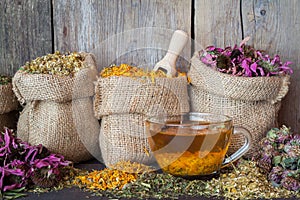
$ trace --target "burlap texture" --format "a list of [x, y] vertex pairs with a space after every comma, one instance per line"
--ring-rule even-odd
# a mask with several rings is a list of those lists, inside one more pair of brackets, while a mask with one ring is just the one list
[[147, 152], [151, 152], [149, 146], [144, 127], [144, 121], [147, 116], [162, 114], [176, 115], [189, 111], [189, 102], [187, 90], [187, 82], [186, 77], [170, 78], [156, 78], [154, 81], [150, 79], [136, 79], [128, 77], [111, 77], [109, 78], [99, 78], [96, 84], [94, 106], [95, 116], [101, 120], [101, 129], [99, 138], [101, 151], [103, 160], [106, 165], [110, 165], [123, 160], [129, 160], [147, 164], [153, 161], [153, 157], [149, 157]]
[[99, 139], [102, 156], [104, 163], [107, 165], [113, 164], [117, 162], [127, 160], [148, 164], [154, 161], [154, 157], [146, 152], [150, 152], [150, 149], [146, 135], [144, 132], [144, 124], [145, 116], [142, 114], [114, 114], [112, 115], [104, 116], [101, 121], [101, 127]]
[[[245, 156], [249, 158], [252, 157], [254, 152], [257, 151], [259, 142], [270, 128], [277, 126], [277, 120], [281, 99], [288, 93], [289, 76], [273, 77], [236, 77], [216, 71], [207, 66], [200, 61], [198, 56], [196, 53], [191, 60], [191, 67], [189, 74], [191, 81], [190, 94], [192, 111], [224, 114], [232, 117], [235, 126], [241, 126], [249, 130], [252, 137], [252, 144], [251, 148]], [[244, 138], [240, 135], [235, 135], [232, 138], [228, 153], [231, 154], [241, 147], [244, 142]]]
[[4, 131], [3, 127], [9, 127], [7, 128], [13, 129], [16, 127], [17, 119], [17, 115], [15, 111], [17, 110], [19, 104], [15, 95], [13, 92], [12, 87], [12, 83], [7, 83], [9, 84], [1, 85], [0, 86], [0, 132]]
[[113, 114], [138, 113], [148, 115], [161, 113], [165, 113], [171, 115], [189, 111], [189, 107], [186, 77], [168, 78], [156, 78], [155, 80], [147, 79], [124, 77], [118, 77], [102, 78], [100, 77], [96, 83], [95, 92], [95, 99], [94, 104], [95, 116], [100, 119], [103, 116]]
[[17, 109], [19, 104], [14, 93], [13, 92], [12, 87], [12, 83], [7, 83], [9, 84], [1, 85], [0, 86], [0, 115], [6, 113], [8, 113], [12, 111]]
[[94, 83], [92, 82], [96, 80], [97, 71], [95, 65], [95, 63], [91, 63], [93, 60], [91, 56], [87, 53], [85, 62], [83, 63], [90, 66], [89, 68], [85, 68], [76, 73], [75, 77], [55, 75], [45, 74], [29, 74], [23, 71], [19, 71], [14, 75], [12, 83], [14, 92], [18, 99], [21, 104], [32, 101], [39, 100], [45, 100], [59, 102], [65, 102], [70, 101], [73, 99], [82, 98], [94, 95]]
[[203, 63], [200, 60], [198, 53], [196, 52], [191, 60], [191, 66], [189, 74], [192, 82], [192, 85], [200, 89], [207, 91], [212, 94], [213, 94], [227, 98], [240, 100], [253, 101], [270, 101], [271, 103], [275, 103], [279, 101], [287, 94], [288, 90], [289, 80], [289, 76], [256, 77], [243, 77], [233, 76], [228, 74], [222, 73], [217, 73], [217, 71], [207, 66]]
[[17, 136], [33, 145], [42, 144], [54, 153], [62, 154], [67, 159], [76, 162], [87, 160], [92, 158], [91, 154], [96, 157], [100, 154], [98, 139], [100, 128], [98, 120], [94, 117], [92, 97], [94, 94], [94, 82], [96, 79], [96, 69], [95, 64], [90, 68], [86, 68], [76, 73], [74, 77], [65, 77], [52, 75], [38, 74], [29, 74], [22, 72], [18, 72], [13, 79], [14, 91], [20, 102], [26, 105], [20, 115], [17, 127]]
[[97, 119], [93, 117], [92, 106], [92, 98], [83, 98], [75, 100], [61, 103], [50, 101], [32, 101], [26, 105], [20, 116], [17, 129], [17, 136], [24, 141], [26, 141], [33, 145], [42, 144], [54, 153], [62, 154], [67, 159], [76, 162], [87, 160], [92, 157], [88, 150], [94, 150], [91, 153], [99, 151], [98, 142], [97, 144], [100, 127]]

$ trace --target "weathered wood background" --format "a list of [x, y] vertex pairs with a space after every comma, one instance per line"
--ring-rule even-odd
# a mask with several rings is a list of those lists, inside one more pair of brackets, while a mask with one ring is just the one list
[[260, 49], [266, 49], [270, 55], [279, 54], [284, 61], [289, 60], [293, 62], [294, 73], [291, 80], [290, 90], [283, 103], [279, 118], [281, 124], [285, 124], [300, 132], [300, 36], [300, 1], [296, 0], [175, 0], [169, 1], [159, 0], [50, 0], [0, 0], [0, 74], [6, 74], [13, 75], [21, 65], [27, 61], [57, 50], [64, 51], [87, 51], [96, 54], [98, 67], [104, 67], [113, 62], [125, 62], [143, 65], [149, 65], [153, 64], [163, 57], [167, 48], [172, 32], [177, 29], [181, 29], [187, 32], [195, 42], [194, 47], [189, 42], [182, 55], [185, 59], [189, 59], [193, 51], [209, 45], [226, 46], [238, 43], [246, 36], [251, 36], [249, 43]]

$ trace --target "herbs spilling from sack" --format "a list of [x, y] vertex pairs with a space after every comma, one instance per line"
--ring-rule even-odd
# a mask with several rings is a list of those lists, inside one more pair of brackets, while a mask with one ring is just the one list
[[[165, 72], [161, 71], [163, 70], [158, 70], [156, 71], [140, 68], [126, 64], [122, 64], [118, 65], [112, 65], [103, 69], [100, 73], [101, 78], [105, 78], [113, 76], [122, 76], [136, 78], [146, 78], [151, 77], [152, 79], [157, 78], [164, 78], [168, 77]], [[178, 76], [186, 76], [186, 74], [182, 72], [178, 72]]]
[[289, 61], [282, 63], [278, 54], [272, 58], [267, 54], [263, 51], [257, 50], [251, 46], [245, 44], [250, 38], [245, 38], [238, 47], [236, 44], [233, 48], [229, 46], [223, 49], [213, 46], [209, 46], [199, 52], [200, 59], [203, 63], [220, 72], [237, 76], [253, 77], [262, 76], [276, 76], [284, 74], [292, 74], [293, 70], [288, 66], [292, 63]]
[[71, 52], [61, 53], [57, 51], [53, 54], [48, 54], [37, 58], [29, 62], [26, 62], [25, 65], [20, 68], [20, 70], [24, 71], [31, 74], [46, 74], [55, 75], [68, 76], [72, 76], [77, 72], [84, 68], [89, 67], [83, 63], [85, 56], [82, 54], [75, 52]]
[[0, 85], [5, 85], [12, 82], [12, 78], [9, 76], [0, 75]]
[[63, 156], [49, 152], [48, 149], [41, 145], [33, 146], [17, 138], [12, 130], [6, 128], [5, 131], [0, 134], [0, 197], [3, 199], [12, 199], [25, 196], [25, 192], [40, 188], [52, 188], [67, 185], [71, 178], [77, 175], [79, 171], [70, 166], [71, 162], [64, 160]]
[[273, 129], [268, 132], [267, 137], [262, 140], [261, 146], [261, 150], [256, 157], [258, 160], [241, 160], [228, 168], [223, 169], [219, 178], [215, 178], [206, 181], [202, 180], [189, 180], [164, 173], [158, 173], [154, 171], [149, 167], [141, 164], [129, 162], [120, 162], [105, 169], [99, 171], [95, 170], [84, 175], [78, 176], [75, 179], [74, 184], [85, 190], [93, 193], [98, 196], [105, 196], [113, 198], [178, 198], [181, 196], [191, 196], [224, 197], [230, 199], [282, 198], [296, 197], [300, 199], [299, 175], [300, 177], [300, 157], [299, 150], [300, 144], [299, 140], [300, 136], [292, 133], [289, 129], [284, 126], [280, 129]]

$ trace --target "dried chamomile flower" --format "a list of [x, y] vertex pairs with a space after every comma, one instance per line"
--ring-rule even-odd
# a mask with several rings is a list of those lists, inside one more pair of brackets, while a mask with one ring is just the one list
[[33, 74], [49, 74], [53, 75], [72, 76], [77, 72], [82, 69], [87, 67], [83, 62], [85, 57], [81, 54], [76, 52], [68, 52], [64, 54], [63, 54], [58, 51], [57, 51], [53, 54], [48, 54], [41, 57], [39, 57], [29, 62], [26, 62], [24, 66], [20, 68], [20, 70]]

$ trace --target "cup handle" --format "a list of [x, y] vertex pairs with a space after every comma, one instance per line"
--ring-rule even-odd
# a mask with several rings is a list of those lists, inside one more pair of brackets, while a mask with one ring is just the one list
[[241, 148], [239, 149], [234, 153], [225, 159], [223, 163], [222, 164], [222, 168], [230, 163], [235, 161], [242, 157], [250, 148], [251, 146], [251, 138], [252, 138], [249, 131], [247, 129], [240, 127], [234, 127], [233, 135], [234, 134], [243, 134], [245, 137], [245, 142]]

